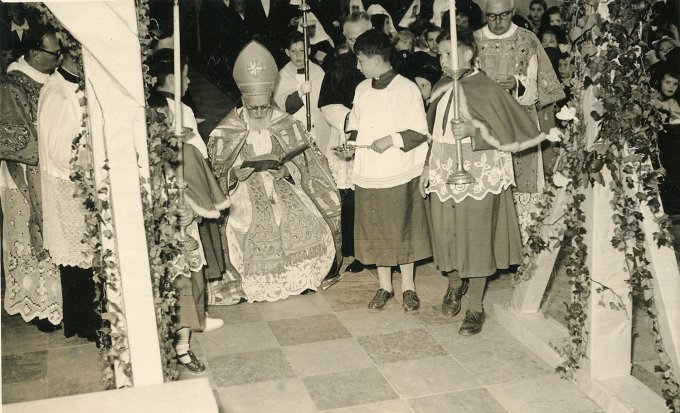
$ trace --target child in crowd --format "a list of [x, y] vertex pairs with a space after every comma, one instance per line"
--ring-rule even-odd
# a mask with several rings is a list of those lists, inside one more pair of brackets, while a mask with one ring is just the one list
[[[454, 316], [460, 312], [462, 296], [467, 293], [469, 300], [467, 312], [459, 331], [460, 335], [473, 335], [481, 331], [485, 318], [482, 300], [487, 278], [500, 269], [520, 262], [522, 245], [517, 215], [510, 187], [514, 184], [511, 151], [519, 151], [540, 143], [545, 137], [512, 96], [480, 70], [472, 67], [477, 51], [474, 39], [470, 32], [458, 32], [459, 67], [470, 69], [461, 81], [460, 121], [453, 124], [452, 95], [451, 82], [446, 85], [447, 90], [438, 102], [431, 105], [428, 120], [433, 140], [428, 161], [421, 178], [420, 185], [422, 197], [430, 196], [428, 214], [434, 261], [438, 269], [449, 276], [449, 286], [442, 302], [442, 310], [445, 315]], [[470, 184], [452, 184], [446, 181], [455, 169], [456, 150], [455, 139], [461, 139], [464, 160], [469, 172], [476, 180]], [[451, 69], [451, 42], [449, 33], [444, 33], [439, 40], [440, 62], [445, 72]]]
[[399, 264], [402, 275], [403, 309], [407, 311], [419, 310], [420, 302], [415, 290], [414, 277], [414, 262], [429, 257], [431, 253], [424, 200], [418, 195], [418, 181], [422, 171], [427, 152], [427, 125], [420, 91], [414, 83], [395, 72], [390, 63], [392, 47], [389, 37], [383, 33], [375, 30], [370, 30], [357, 38], [354, 49], [358, 59], [358, 67], [366, 78], [356, 89], [353, 107], [349, 115], [348, 130], [356, 131], [356, 144], [363, 146], [356, 150], [352, 180], [355, 185], [355, 254], [362, 263], [375, 263], [378, 268], [380, 287], [368, 305], [369, 309], [375, 311], [381, 310], [394, 296], [391, 267]]
[[547, 9], [543, 15], [542, 20], [541, 27], [545, 27], [554, 26], [564, 28], [564, 23], [561, 14], [559, 6], [552, 6]]
[[440, 79], [441, 75], [437, 70], [429, 66], [414, 69], [413, 75], [413, 79], [420, 91], [422, 96], [425, 109], [429, 108], [431, 94], [434, 87]]
[[657, 83], [657, 88], [660, 93], [660, 99], [656, 99], [652, 102], [656, 108], [665, 112], [668, 116], [666, 123], [671, 124], [680, 124], [680, 105], [675, 98], [680, 78], [680, 72], [669, 65], [665, 65], [665, 67], [659, 71], [659, 75]]
[[539, 31], [537, 35], [543, 47], [546, 48], [552, 47], [560, 50], [560, 52], [567, 52], [571, 50], [571, 45], [566, 32], [562, 27], [550, 25], [552, 26], [543, 26]]
[[529, 22], [532, 25], [532, 29], [536, 34], [540, 28], [543, 16], [547, 8], [546, 0], [531, 0], [529, 6], [529, 13], [527, 17]]
[[414, 49], [415, 40], [415, 36], [411, 32], [407, 30], [399, 30], [394, 38], [395, 45], [394, 45], [397, 52], [412, 52]]
[[279, 72], [279, 79], [275, 88], [273, 98], [278, 107], [290, 114], [297, 120], [306, 126], [307, 122], [306, 93], [310, 93], [311, 119], [312, 126], [311, 135], [321, 151], [327, 156], [331, 155], [328, 151], [329, 127], [318, 106], [320, 90], [325, 74], [322, 68], [314, 62], [309, 62], [309, 81], [305, 81], [304, 68], [305, 63], [304, 48], [304, 38], [302, 33], [295, 31], [289, 35], [285, 52], [290, 60]]

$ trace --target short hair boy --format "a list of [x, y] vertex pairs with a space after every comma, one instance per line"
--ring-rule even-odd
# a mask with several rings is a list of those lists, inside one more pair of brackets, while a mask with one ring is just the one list
[[389, 37], [382, 32], [371, 30], [358, 37], [354, 46], [359, 69], [367, 79], [360, 83], [356, 89], [353, 108], [349, 116], [348, 129], [356, 131], [357, 152], [355, 156], [352, 180], [356, 188], [355, 203], [355, 255], [362, 263], [375, 263], [378, 267], [380, 287], [368, 305], [370, 310], [379, 311], [394, 297], [391, 275], [391, 267], [398, 264], [401, 268], [403, 300], [402, 306], [405, 311], [419, 310], [420, 301], [415, 291], [414, 277], [414, 262], [431, 255], [424, 200], [418, 194], [418, 178], [422, 172], [427, 152], [427, 125], [420, 91], [413, 82], [396, 73], [390, 63], [392, 47]]

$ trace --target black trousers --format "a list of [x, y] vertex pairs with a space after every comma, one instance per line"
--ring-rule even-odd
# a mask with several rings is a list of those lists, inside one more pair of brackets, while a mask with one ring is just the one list
[[350, 189], [340, 189], [341, 205], [341, 224], [342, 246], [342, 255], [346, 257], [349, 256], [354, 256], [354, 217], [355, 203], [354, 190]]
[[62, 287], [64, 333], [65, 337], [71, 337], [75, 335], [85, 338], [95, 339], [97, 330], [101, 325], [101, 317], [96, 311], [98, 303], [95, 302], [95, 284], [93, 280], [93, 273], [92, 269], [84, 269], [79, 267], [65, 266], [60, 266], [61, 283]]

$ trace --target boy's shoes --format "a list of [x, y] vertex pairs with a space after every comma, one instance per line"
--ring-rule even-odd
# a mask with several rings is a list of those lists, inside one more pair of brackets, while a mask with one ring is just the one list
[[206, 316], [205, 321], [205, 326], [203, 330], [201, 331], [206, 332], [207, 332], [215, 330], [223, 326], [225, 322], [221, 319], [211, 318]]
[[183, 354], [177, 354], [177, 359], [178, 363], [184, 366], [190, 373], [195, 374], [201, 374], [205, 372], [205, 367], [204, 363], [199, 360], [191, 350], [187, 350], [187, 352]]
[[375, 311], [382, 310], [388, 301], [394, 297], [394, 292], [388, 292], [387, 290], [380, 288], [376, 293], [372, 300], [369, 302], [368, 306], [369, 310], [373, 310]]
[[403, 297], [402, 306], [405, 311], [410, 312], [418, 310], [420, 306], [420, 301], [415, 291], [411, 290], [406, 290], [408, 291], [403, 292]]
[[445, 295], [442, 302], [442, 311], [443, 315], [447, 316], [454, 317], [460, 312], [461, 308], [462, 298], [467, 291], [468, 287], [468, 280], [464, 278], [462, 285], [458, 288], [454, 288], [448, 287]]
[[466, 313], [464, 320], [459, 330], [459, 334], [466, 336], [474, 335], [480, 332], [482, 329], [483, 324], [485, 320], [485, 311], [482, 309], [480, 312], [468, 310]]
[[355, 273], [361, 272], [365, 269], [365, 265], [361, 262], [359, 260], [355, 259], [354, 261], [347, 266], [345, 270], [346, 272]]

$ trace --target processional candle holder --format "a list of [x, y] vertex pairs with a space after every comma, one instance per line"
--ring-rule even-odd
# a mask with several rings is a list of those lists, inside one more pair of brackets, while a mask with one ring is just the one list
[[[447, 184], [457, 185], [470, 184], [475, 182], [475, 178], [470, 173], [465, 170], [462, 149], [462, 139], [466, 138], [463, 136], [454, 136], [456, 151], [456, 170], [448, 175], [446, 181]], [[447, 72], [453, 77], [453, 101], [454, 117], [451, 121], [451, 130], [454, 126], [463, 122], [460, 118], [460, 80], [470, 69], [465, 68], [463, 69], [454, 69]]]
[[[453, 80], [452, 99], [453, 118], [451, 122], [451, 130], [456, 125], [462, 122], [460, 115], [460, 81], [469, 69], [459, 67], [458, 51], [457, 28], [456, 11], [455, 0], [449, 0], [451, 49], [451, 69], [448, 71]], [[457, 167], [455, 171], [447, 176], [446, 183], [455, 185], [470, 184], [475, 181], [474, 177], [466, 171], [463, 164], [462, 147], [462, 140], [465, 136], [454, 136], [456, 148]]]
[[[299, 8], [302, 14], [302, 20], [301, 25], [303, 33], [304, 67], [304, 74], [305, 82], [309, 82], [310, 79], [309, 52], [310, 47], [309, 42], [308, 30], [309, 24], [307, 15], [311, 8], [307, 5], [306, 0], [302, 0]], [[305, 95], [306, 123], [307, 133], [311, 132], [312, 126], [310, 93], [308, 91]]]
[[[180, 23], [179, 4], [178, 0], [174, 0], [173, 5], [173, 51], [174, 99], [174, 135], [178, 143], [178, 165], [175, 184], [178, 192], [178, 207], [185, 207], [184, 193], [188, 185], [184, 179], [183, 143], [189, 136], [192, 131], [190, 128], [183, 127], [183, 117], [181, 100], [182, 92], [182, 67], [180, 49]], [[185, 252], [193, 251], [197, 250], [199, 246], [198, 241], [186, 233], [186, 227], [181, 226], [180, 231], [180, 242]]]

